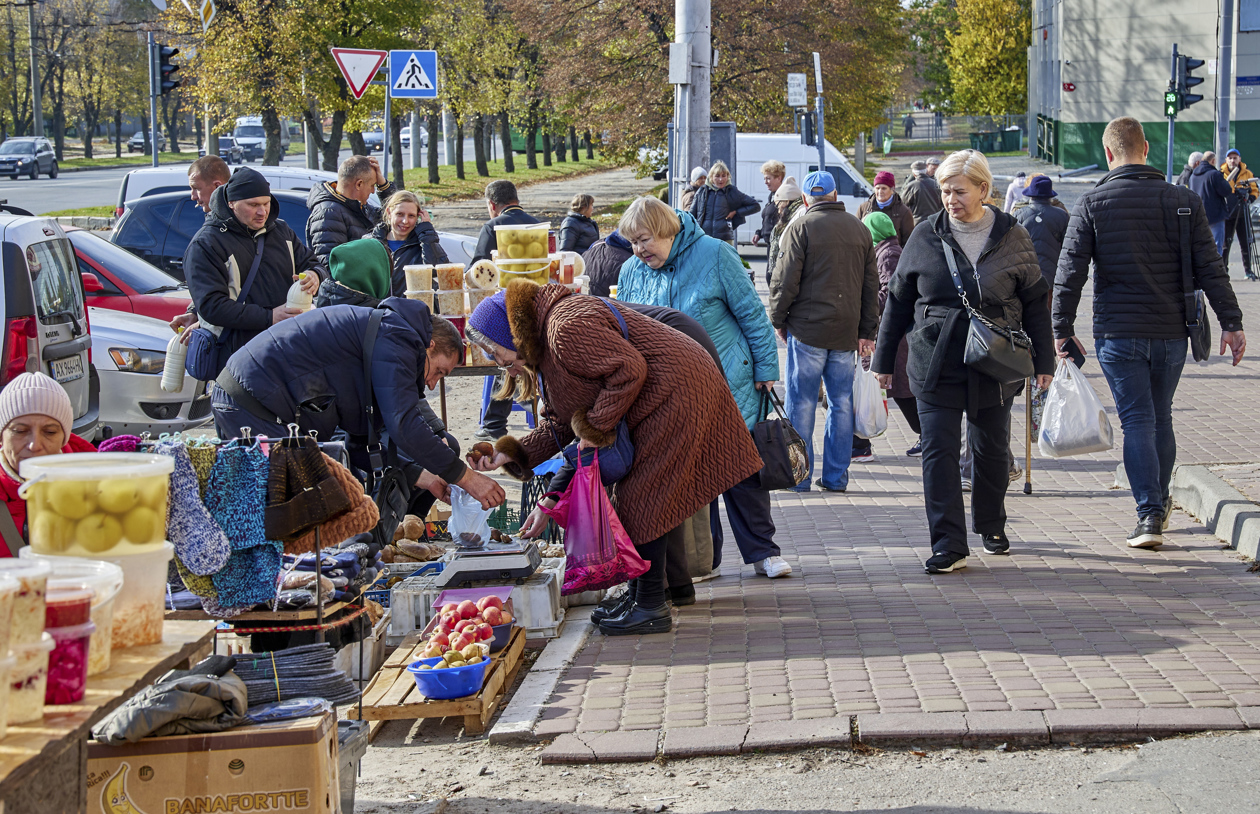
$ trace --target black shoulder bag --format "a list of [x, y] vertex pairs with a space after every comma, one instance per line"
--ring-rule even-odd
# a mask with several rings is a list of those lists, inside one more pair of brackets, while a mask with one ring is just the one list
[[367, 422], [369, 467], [367, 493], [373, 497], [379, 512], [379, 522], [372, 532], [374, 542], [384, 546], [392, 542], [396, 530], [403, 521], [411, 500], [411, 486], [402, 469], [395, 464], [397, 458], [392, 439], [388, 451], [381, 443], [375, 424], [375, 405], [371, 369], [374, 345], [385, 312], [375, 309], [369, 319], [363, 345], [363, 369], [365, 389], [365, 407]]
[[[222, 356], [226, 345], [226, 336], [231, 329], [222, 327], [218, 336], [206, 328], [198, 327], [191, 330], [187, 348], [185, 365], [186, 373], [196, 379], [203, 381], [214, 381], [224, 369], [228, 360]], [[239, 302], [245, 300], [257, 275], [263, 256], [265, 235], [259, 235], [256, 240], [256, 252], [247, 276], [236, 299]]]
[[[759, 473], [762, 489], [771, 490], [794, 488], [809, 477], [808, 449], [805, 442], [784, 414], [782, 403], [774, 393], [761, 391], [759, 412], [763, 419], [755, 424], [752, 431], [753, 440], [764, 465]], [[769, 418], [771, 403], [778, 418]]]
[[1203, 290], [1195, 288], [1193, 274], [1190, 236], [1191, 226], [1191, 207], [1183, 205], [1177, 209], [1183, 291], [1185, 299], [1185, 315], [1190, 347], [1194, 361], [1199, 362], [1206, 361], [1210, 356], [1211, 332], [1207, 317], [1205, 297]]
[[[970, 368], [1003, 384], [1009, 384], [1025, 380], [1034, 375], [1031, 340], [1024, 331], [1000, 326], [972, 307], [965, 292], [957, 266], [952, 246], [942, 239], [944, 254], [957, 291], [969, 316], [969, 329], [965, 347], [964, 362]], [[980, 285], [978, 272], [973, 269], [978, 289]]]

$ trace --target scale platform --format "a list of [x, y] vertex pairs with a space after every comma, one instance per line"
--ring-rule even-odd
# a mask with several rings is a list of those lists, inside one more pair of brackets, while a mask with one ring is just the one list
[[469, 550], [457, 550], [442, 572], [436, 578], [438, 587], [458, 587], [478, 581], [523, 581], [533, 575], [541, 564], [542, 558], [537, 542], [532, 540], [526, 541], [521, 540], [506, 545], [490, 544], [483, 549]]

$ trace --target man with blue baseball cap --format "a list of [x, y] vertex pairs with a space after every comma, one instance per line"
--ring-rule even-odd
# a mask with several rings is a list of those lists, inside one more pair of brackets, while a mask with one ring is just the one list
[[810, 478], [795, 489], [809, 492], [814, 471], [813, 436], [820, 382], [827, 395], [827, 425], [824, 441], [822, 475], [817, 485], [825, 491], [844, 492], [847, 488], [854, 419], [852, 389], [857, 353], [867, 357], [873, 352], [879, 319], [878, 293], [880, 284], [871, 232], [836, 199], [836, 182], [829, 172], [812, 172], [801, 185], [805, 210], [795, 217], [780, 237], [780, 252], [771, 276], [769, 305], [772, 325], [787, 344], [786, 407], [791, 424], [810, 445]]

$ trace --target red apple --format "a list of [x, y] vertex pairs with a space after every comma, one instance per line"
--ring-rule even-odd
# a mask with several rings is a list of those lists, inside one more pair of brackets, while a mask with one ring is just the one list
[[434, 628], [434, 632], [440, 631], [444, 633], [449, 633], [453, 630], [453, 626], [443, 619], [442, 618]]
[[498, 608], [492, 606], [485, 609], [483, 612], [484, 619], [486, 623], [493, 626], [497, 626], [501, 624], [502, 613], [499, 608]]
[[454, 629], [456, 633], [462, 632], [467, 629], [476, 627], [476, 623], [470, 619], [465, 619], [457, 623]]
[[453, 613], [458, 611], [458, 607], [457, 603], [450, 602], [443, 605], [440, 612], [444, 614], [447, 613]]
[[471, 632], [461, 632], [455, 639], [451, 641], [451, 649], [460, 650], [475, 642], [475, 630]]
[[423, 658], [429, 658], [440, 657], [444, 651], [443, 647], [432, 642], [421, 654]]
[[430, 636], [430, 644], [438, 644], [444, 646], [449, 646], [450, 640], [447, 631], [437, 630]]
[[494, 634], [492, 626], [483, 622], [475, 628], [479, 641], [485, 641], [493, 638]]
[[477, 614], [477, 606], [470, 600], [465, 600], [458, 604], [457, 611], [463, 619], [470, 619]]
[[443, 612], [439, 620], [452, 629], [462, 618], [457, 611]]
[[500, 618], [500, 625], [513, 623], [514, 619], [509, 612], [503, 611]]
[[477, 615], [473, 616], [471, 620], [475, 623], [480, 624], [486, 622], [482, 614], [478, 613]]
[[484, 612], [489, 607], [493, 607], [501, 610], [503, 606], [503, 602], [499, 597], [492, 595], [480, 598], [476, 603], [478, 610]]

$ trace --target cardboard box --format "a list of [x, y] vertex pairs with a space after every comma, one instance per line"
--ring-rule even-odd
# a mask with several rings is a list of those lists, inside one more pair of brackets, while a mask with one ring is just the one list
[[123, 746], [110, 746], [93, 742], [88, 745], [87, 798], [89, 814], [180, 814], [200, 812], [302, 812], [306, 814], [337, 814], [340, 810], [337, 727], [334, 713], [321, 716], [233, 729], [219, 733], [151, 738]]

